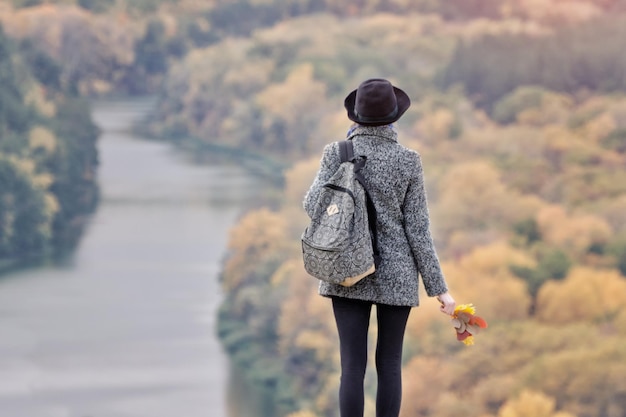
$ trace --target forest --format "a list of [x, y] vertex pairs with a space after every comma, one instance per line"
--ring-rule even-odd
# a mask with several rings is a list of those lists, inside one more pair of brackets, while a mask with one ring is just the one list
[[97, 164], [96, 141], [98, 130], [92, 123], [83, 99], [63, 88], [59, 82], [60, 65], [30, 42], [19, 43], [8, 37], [0, 24], [0, 271], [26, 261], [32, 262], [65, 255], [76, 246], [89, 215], [96, 205], [98, 193], [94, 175]]
[[[626, 67], [626, 2], [621, 0], [269, 0], [161, 1], [81, 0], [55, 1], [15, 0], [0, 10], [0, 19], [22, 66], [39, 59], [30, 71], [40, 113], [52, 105], [43, 93], [58, 84], [59, 97], [154, 93], [158, 98], [154, 113], [141, 129], [195, 152], [223, 152], [252, 160], [280, 178], [278, 191], [247, 212], [233, 229], [221, 276], [225, 298], [220, 311], [220, 336], [232, 359], [246, 371], [249, 379], [269, 392], [281, 417], [337, 417], [339, 355], [330, 302], [317, 295], [317, 283], [302, 268], [299, 237], [308, 221], [300, 203], [318, 167], [323, 145], [343, 138], [349, 125], [341, 102], [365, 77], [384, 76], [408, 92], [414, 104], [398, 124], [401, 142], [423, 155], [433, 232], [446, 279], [458, 303], [473, 303], [490, 324], [471, 347], [457, 342], [451, 325], [425, 293], [410, 318], [404, 356], [403, 417], [626, 417]], [[30, 166], [28, 198], [49, 200], [48, 210], [36, 215], [49, 222], [55, 211], [53, 188], [34, 173], [46, 173], [49, 182], [58, 175], [31, 162], [52, 149], [48, 137], [66, 138], [42, 115], [41, 126], [3, 127], [10, 118], [0, 118], [3, 138], [8, 130], [22, 144], [17, 157], [3, 146], [5, 166]], [[366, 415], [374, 416], [375, 378], [372, 370], [367, 376]], [[8, 69], [1, 59], [0, 78], [29, 73]], [[0, 104], [12, 98], [32, 96], [3, 89]]]

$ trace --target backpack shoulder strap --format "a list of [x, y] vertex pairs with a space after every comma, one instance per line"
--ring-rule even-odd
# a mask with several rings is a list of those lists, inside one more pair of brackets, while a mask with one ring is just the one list
[[353, 160], [354, 156], [353, 144], [351, 140], [345, 140], [339, 142], [339, 146], [340, 160], [341, 163]]
[[377, 229], [377, 215], [376, 210], [366, 185], [365, 179], [361, 170], [364, 166], [366, 161], [365, 157], [356, 162], [354, 159], [354, 150], [352, 140], [345, 140], [339, 142], [340, 159], [341, 163], [349, 161], [354, 162], [354, 171], [356, 179], [362, 185], [365, 192], [366, 202], [366, 206], [368, 214], [369, 230], [373, 245], [375, 266], [378, 267], [381, 259], [378, 248]]

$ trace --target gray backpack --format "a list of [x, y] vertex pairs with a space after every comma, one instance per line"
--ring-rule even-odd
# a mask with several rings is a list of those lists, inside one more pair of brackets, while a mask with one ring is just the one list
[[374, 206], [369, 197], [361, 171], [366, 161], [365, 157], [355, 158], [351, 139], [339, 142], [340, 157], [341, 163], [339, 168], [324, 186], [315, 205], [309, 226], [305, 230], [302, 236], [302, 249], [305, 269], [311, 275], [325, 282], [347, 286], [351, 286], [374, 272], [379, 259], [376, 241], [376, 214]]

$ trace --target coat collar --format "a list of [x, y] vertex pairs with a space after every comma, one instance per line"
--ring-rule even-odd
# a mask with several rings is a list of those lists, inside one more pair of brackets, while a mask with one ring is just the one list
[[365, 126], [357, 124], [350, 128], [348, 132], [348, 139], [351, 139], [357, 136], [374, 136], [379, 139], [397, 142], [398, 140], [397, 136], [397, 132], [394, 125], [372, 126]]

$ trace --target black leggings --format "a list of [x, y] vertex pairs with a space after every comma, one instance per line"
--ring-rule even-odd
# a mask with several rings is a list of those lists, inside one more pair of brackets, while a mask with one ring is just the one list
[[[364, 410], [364, 380], [367, 362], [368, 345], [367, 340], [372, 302], [336, 297], [332, 297], [333, 309], [339, 335], [341, 362], [341, 376], [339, 396], [340, 417], [362, 417]], [[376, 417], [399, 417], [402, 390], [401, 379], [401, 367], [403, 340], [407, 321], [411, 307], [377, 304], [378, 333], [375, 359], [378, 381], [376, 403]]]

